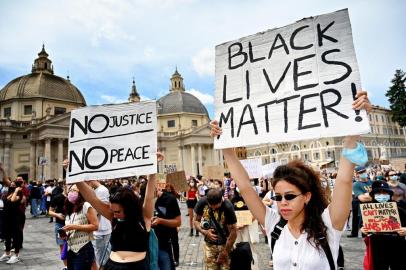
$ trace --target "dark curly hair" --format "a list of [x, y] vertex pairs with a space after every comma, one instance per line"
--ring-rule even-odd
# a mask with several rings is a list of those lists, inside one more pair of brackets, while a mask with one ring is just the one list
[[110, 196], [110, 203], [119, 204], [123, 209], [125, 216], [125, 221], [131, 224], [138, 224], [139, 222], [143, 223], [144, 222], [143, 218], [142, 203], [141, 199], [135, 195], [133, 191], [127, 188], [119, 187], [115, 192], [115, 193]]
[[315, 243], [315, 247], [320, 250], [321, 245], [327, 243], [327, 228], [322, 220], [321, 216], [328, 204], [326, 196], [321, 185], [319, 174], [301, 161], [296, 160], [284, 165], [278, 166], [274, 173], [274, 179], [272, 182], [273, 189], [279, 181], [285, 181], [297, 187], [303, 194], [309, 192], [312, 194], [310, 201], [305, 206], [305, 218], [301, 230], [304, 231], [308, 234], [307, 241], [311, 244]]

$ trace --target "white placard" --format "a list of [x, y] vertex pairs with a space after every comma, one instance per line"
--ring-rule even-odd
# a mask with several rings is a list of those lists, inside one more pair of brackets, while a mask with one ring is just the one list
[[69, 139], [69, 164], [67, 174], [67, 183], [71, 183], [94, 179], [100, 180], [156, 173], [157, 169], [157, 160], [156, 156], [157, 146], [157, 135], [156, 126], [157, 118], [155, 101], [150, 101], [146, 102], [114, 105], [91, 106], [78, 109], [71, 112]]
[[284, 27], [273, 29], [216, 46], [215, 72], [216, 80], [215, 105], [215, 116], [224, 132], [214, 141], [216, 149], [271, 143], [369, 133], [370, 127], [366, 111], [353, 111], [352, 105], [356, 91], [361, 89], [360, 77], [353, 42], [348, 10], [346, 9], [327, 14], [303, 19], [293, 24]]
[[260, 158], [256, 158], [258, 159], [250, 159], [240, 160], [241, 163], [247, 172], [248, 174], [250, 179], [255, 178], [260, 178], [262, 175], [262, 162]]
[[268, 178], [273, 177], [273, 174], [276, 169], [279, 165], [279, 163], [277, 162], [271, 162], [273, 163], [263, 165], [262, 168], [262, 176]]

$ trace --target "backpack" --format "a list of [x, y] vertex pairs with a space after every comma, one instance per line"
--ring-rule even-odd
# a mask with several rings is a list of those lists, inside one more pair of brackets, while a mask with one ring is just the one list
[[147, 256], [148, 258], [149, 269], [152, 270], [158, 270], [158, 251], [159, 253], [158, 239], [154, 231], [155, 230], [151, 228], [149, 234], [149, 244]]
[[230, 256], [231, 261], [230, 266], [230, 270], [238, 270], [242, 269], [247, 270], [251, 270], [251, 262], [254, 262], [253, 258], [252, 253], [249, 242], [241, 242], [236, 244], [236, 246], [231, 253]]
[[[271, 253], [273, 254], [274, 247], [276, 242], [279, 238], [282, 231], [284, 227], [287, 223], [287, 221], [282, 218], [281, 218], [279, 222], [275, 225], [274, 229], [271, 234]], [[325, 253], [326, 257], [327, 257], [330, 268], [330, 270], [335, 270], [335, 265], [331, 251], [330, 246], [329, 246], [327, 241], [321, 241], [322, 245], [321, 243], [322, 248]], [[322, 236], [318, 239], [323, 239], [326, 237]]]

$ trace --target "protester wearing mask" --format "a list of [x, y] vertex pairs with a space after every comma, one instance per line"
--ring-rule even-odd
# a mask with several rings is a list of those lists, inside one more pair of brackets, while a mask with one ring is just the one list
[[224, 199], [222, 189], [214, 188], [208, 191], [207, 196], [198, 202], [195, 208], [196, 217], [194, 223], [196, 229], [204, 235], [205, 245], [205, 264], [207, 270], [228, 270], [230, 266], [229, 254], [233, 246], [236, 239], [237, 233], [236, 225], [237, 221], [233, 205], [230, 201]]
[[360, 204], [370, 202], [372, 199], [369, 194], [371, 190], [372, 181], [368, 179], [368, 175], [366, 172], [366, 168], [362, 166], [356, 166], [355, 169], [356, 177], [356, 181], [353, 185], [353, 190], [352, 213], [352, 229], [351, 234], [346, 237], [358, 237], [358, 232], [361, 225], [361, 221]]
[[[189, 222], [190, 228], [190, 232], [189, 236], [193, 236], [194, 235], [193, 228], [193, 219], [194, 215], [193, 214], [193, 210], [197, 202], [198, 198], [198, 191], [197, 184], [198, 182], [193, 178], [192, 178], [189, 183], [189, 187], [187, 193], [187, 200], [186, 202], [188, 210]], [[198, 232], [196, 229], [196, 236], [198, 236]]]
[[66, 234], [67, 238], [68, 246], [67, 264], [68, 270], [90, 270], [95, 259], [94, 250], [91, 241], [93, 238], [93, 232], [98, 229], [99, 224], [96, 211], [89, 203], [85, 201], [76, 185], [74, 185], [69, 188], [67, 198], [64, 207], [66, 215], [65, 220], [65, 226], [62, 228], [63, 232], [59, 235]]
[[[3, 214], [3, 232], [5, 239], [5, 253], [0, 257], [0, 261], [7, 261], [6, 264], [12, 264], [16, 263], [20, 261], [19, 252], [22, 247], [23, 239], [23, 235], [24, 213], [21, 212], [21, 208], [20, 206], [23, 202], [22, 182], [20, 181], [15, 181], [10, 184], [7, 194], [3, 199], [4, 203]], [[14, 248], [14, 255], [11, 255], [11, 247], [12, 243]]]
[[[55, 234], [56, 242], [59, 247], [61, 255], [63, 254], [64, 241], [60, 236], [58, 232], [61, 229], [65, 226], [65, 216], [66, 216], [64, 208], [66, 198], [64, 194], [63, 193], [63, 188], [60, 186], [56, 186], [54, 190], [53, 191], [53, 195], [50, 206], [48, 215], [55, 218], [55, 221], [54, 230]], [[63, 263], [65, 267], [63, 270], [67, 270], [67, 260], [65, 259], [64, 258]]]
[[164, 189], [164, 190], [158, 192], [158, 197], [155, 203], [155, 215], [152, 220], [151, 224], [154, 229], [158, 239], [159, 249], [158, 260], [159, 270], [175, 270], [175, 263], [173, 253], [171, 240], [173, 239], [175, 234], [177, 234], [177, 227], [181, 227], [181, 214], [180, 209], [175, 196], [168, 190]]
[[393, 193], [392, 198], [393, 201], [403, 203], [401, 204], [406, 204], [406, 185], [400, 182], [400, 177], [398, 173], [394, 171], [390, 171], [388, 175], [388, 184]]
[[[369, 234], [370, 240], [370, 244], [372, 248], [372, 253], [373, 269], [382, 270], [386, 270], [390, 268], [392, 270], [399, 270], [404, 269], [404, 253], [406, 249], [406, 209], [401, 204], [397, 203], [401, 224], [401, 228], [392, 233], [373, 233]], [[390, 188], [386, 182], [377, 180], [372, 185], [372, 190], [370, 194], [373, 203], [379, 203], [392, 202], [393, 191]], [[363, 228], [360, 230], [365, 234], [369, 233]]]

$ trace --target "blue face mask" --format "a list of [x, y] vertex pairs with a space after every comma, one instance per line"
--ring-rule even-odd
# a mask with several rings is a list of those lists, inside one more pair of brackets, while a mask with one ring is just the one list
[[398, 175], [393, 175], [389, 177], [391, 179], [389, 180], [396, 181], [398, 180]]
[[388, 194], [376, 194], [374, 197], [376, 201], [380, 202], [378, 203], [388, 202], [390, 199], [390, 195]]
[[368, 174], [366, 173], [362, 173], [360, 176], [360, 178], [365, 179], [367, 179], [368, 178]]

